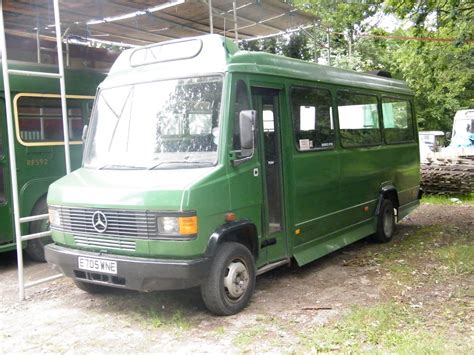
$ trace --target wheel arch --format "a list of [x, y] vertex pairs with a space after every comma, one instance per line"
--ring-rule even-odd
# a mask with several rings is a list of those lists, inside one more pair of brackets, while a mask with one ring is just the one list
[[378, 216], [380, 213], [382, 203], [384, 199], [388, 199], [392, 202], [394, 207], [398, 212], [399, 205], [399, 201], [397, 189], [392, 185], [389, 185], [382, 187], [379, 193], [379, 195], [376, 209], [375, 214]]
[[247, 247], [255, 258], [257, 258], [259, 253], [258, 246], [258, 234], [256, 225], [248, 220], [240, 220], [222, 225], [216, 229], [209, 239], [206, 251], [206, 256], [211, 257], [215, 256], [217, 249], [222, 242], [236, 242], [242, 244]]

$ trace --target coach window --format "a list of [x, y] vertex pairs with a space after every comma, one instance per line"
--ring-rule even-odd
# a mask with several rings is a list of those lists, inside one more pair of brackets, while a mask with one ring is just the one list
[[338, 112], [341, 143], [343, 147], [364, 146], [376, 145], [381, 143], [381, 133], [379, 127], [379, 119], [377, 105], [377, 97], [373, 95], [369, 95], [345, 91], [338, 91], [337, 96]]
[[386, 143], [390, 144], [414, 141], [413, 122], [411, 106], [409, 101], [397, 98], [382, 97], [382, 107], [384, 130], [384, 138]]
[[331, 94], [328, 90], [312, 88], [294, 87], [291, 91], [291, 97], [292, 113], [294, 125], [294, 131], [297, 148], [299, 151], [303, 151], [334, 148], [334, 127], [333, 123]]
[[[63, 131], [61, 102], [59, 98], [25, 96], [21, 96], [17, 102], [17, 107], [20, 139], [24, 142], [30, 143], [42, 142], [44, 143], [63, 142]], [[81, 140], [83, 125], [83, 100], [75, 99], [67, 99], [67, 110], [69, 129], [69, 139], [77, 141]]]

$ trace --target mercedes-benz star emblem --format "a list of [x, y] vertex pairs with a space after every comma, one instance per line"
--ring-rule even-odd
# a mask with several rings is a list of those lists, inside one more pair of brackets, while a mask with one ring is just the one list
[[100, 211], [96, 211], [92, 216], [92, 225], [95, 230], [100, 233], [102, 233], [106, 231], [108, 223], [107, 219], [104, 213]]

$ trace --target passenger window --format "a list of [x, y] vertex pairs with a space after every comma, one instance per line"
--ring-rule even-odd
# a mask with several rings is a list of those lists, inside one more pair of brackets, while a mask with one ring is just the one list
[[249, 96], [246, 84], [243, 80], [239, 80], [236, 85], [236, 89], [234, 109], [234, 119], [233, 142], [233, 149], [237, 151], [241, 151], [240, 140], [240, 131], [239, 118], [241, 110], [250, 110], [250, 103]]
[[379, 118], [377, 106], [377, 97], [372, 95], [368, 95], [344, 91], [338, 91], [337, 96], [338, 112], [341, 143], [344, 147], [358, 146], [375, 145], [381, 143], [381, 135], [379, 127]]
[[384, 128], [384, 137], [387, 144], [414, 141], [413, 125], [413, 121], [410, 102], [401, 99], [384, 97], [382, 100], [382, 108]]
[[[264, 132], [274, 132], [274, 117], [273, 112], [271, 109], [267, 109], [264, 107], [262, 112], [263, 118], [263, 126]], [[271, 108], [273, 107], [271, 106], [270, 106]]]
[[4, 168], [2, 167], [0, 167], [0, 204], [4, 204], [6, 202], [5, 187]]
[[331, 94], [328, 90], [312, 88], [293, 88], [291, 91], [291, 101], [294, 126], [295, 138], [298, 150], [303, 151], [330, 148], [334, 147], [334, 131]]
[[[16, 103], [17, 107], [20, 135], [21, 139], [25, 142], [63, 142], [63, 136], [62, 113], [60, 98], [21, 96]], [[67, 102], [69, 125], [69, 138], [76, 141], [81, 140], [82, 134], [84, 113], [82, 104], [84, 100], [76, 99], [68, 99]]]

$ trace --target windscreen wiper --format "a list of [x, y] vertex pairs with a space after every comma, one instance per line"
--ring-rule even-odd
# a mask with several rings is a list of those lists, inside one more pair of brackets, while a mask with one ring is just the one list
[[113, 165], [105, 165], [99, 168], [99, 170], [109, 170], [107, 169], [114, 170], [145, 170], [146, 168], [147, 167], [139, 166], [121, 165], [115, 165], [111, 164]]
[[213, 164], [212, 162], [206, 161], [196, 161], [182, 160], [178, 160], [176, 161], [162, 161], [157, 164], [148, 168], [148, 170], [153, 170], [164, 164], [183, 164], [183, 166], [190, 164], [191, 165], [195, 165], [195, 164], [207, 166], [207, 165], [212, 166]]

